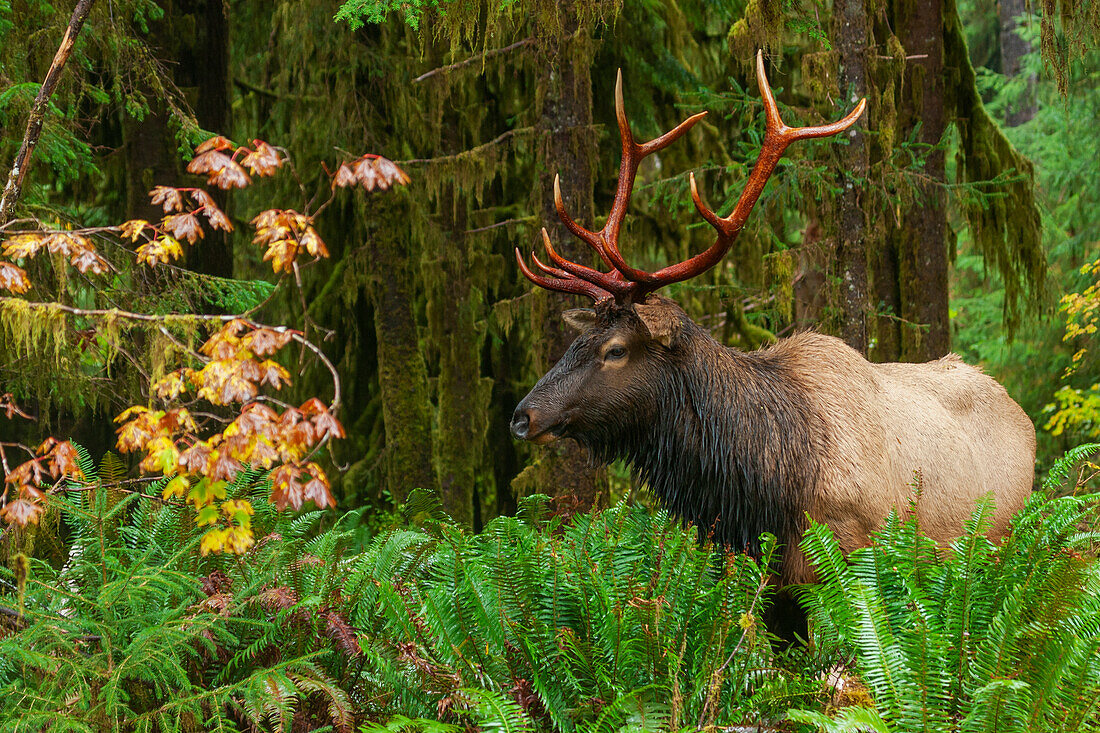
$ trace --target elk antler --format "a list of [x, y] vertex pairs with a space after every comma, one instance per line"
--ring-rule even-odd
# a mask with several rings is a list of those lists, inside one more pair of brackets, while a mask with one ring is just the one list
[[757, 75], [766, 114], [766, 137], [755, 165], [732, 213], [727, 217], [719, 217], [701, 201], [693, 173], [688, 174], [693, 201], [701, 216], [717, 230], [717, 239], [709, 249], [687, 260], [650, 273], [630, 267], [622, 257], [618, 244], [619, 231], [629, 202], [639, 164], [645, 157], [670, 145], [704, 116], [705, 112], [694, 115], [659, 137], [640, 145], [634, 141], [624, 109], [621, 73], [617, 77], [615, 94], [616, 112], [622, 143], [622, 158], [616, 195], [605, 226], [598, 232], [588, 230], [573, 221], [565, 210], [557, 175], [554, 184], [555, 204], [558, 215], [569, 231], [594, 249], [610, 271], [605, 273], [565, 259], [555, 251], [545, 228], [541, 230], [544, 246], [554, 267], [546, 266], [531, 253], [537, 268], [551, 277], [536, 275], [527, 266], [517, 247], [516, 258], [523, 274], [534, 283], [546, 289], [585, 295], [597, 301], [613, 297], [620, 304], [644, 301], [646, 295], [665, 285], [689, 279], [713, 267], [728, 251], [788, 145], [797, 140], [835, 135], [851, 126], [863, 113], [867, 99], [861, 100], [855, 109], [840, 121], [822, 126], [792, 128], [783, 123], [766, 77], [762, 52], [757, 53]]

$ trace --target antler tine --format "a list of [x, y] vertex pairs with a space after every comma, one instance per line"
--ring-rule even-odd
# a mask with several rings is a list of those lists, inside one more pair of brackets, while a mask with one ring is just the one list
[[552, 262], [567, 273], [572, 276], [588, 282], [606, 291], [618, 294], [623, 290], [623, 281], [616, 279], [611, 273], [603, 273], [583, 265], [571, 261], [558, 254], [554, 248], [547, 231], [544, 227], [541, 231], [544, 247]]
[[560, 188], [560, 176], [555, 173], [554, 184], [554, 203], [559, 218], [570, 232], [594, 249], [599, 255], [604, 264], [610, 267], [614, 266], [608, 258], [604, 247], [602, 238], [600, 234], [589, 230], [576, 223], [567, 212]]
[[532, 252], [532, 257], [538, 267], [546, 272], [555, 274], [560, 272], [563, 277], [546, 278], [536, 274], [528, 268], [518, 248], [514, 248], [516, 259], [522, 273], [533, 283], [545, 289], [587, 296], [597, 302], [612, 297], [612, 294], [593, 284], [571, 276], [566, 272], [544, 266]]
[[[704, 204], [698, 190], [692, 173], [689, 177], [693, 202], [702, 217], [716, 229], [718, 237], [710, 248], [684, 262], [668, 266], [654, 273], [647, 282], [647, 293], [663, 285], [681, 281], [697, 275], [714, 266], [726, 253], [739, 232], [788, 145], [797, 140], [835, 135], [854, 124], [866, 109], [866, 99], [862, 100], [853, 111], [839, 121], [826, 125], [795, 128], [788, 127], [781, 118], [776, 101], [767, 80], [762, 50], [757, 53], [757, 76], [765, 108], [766, 126], [765, 138], [757, 160], [734, 209], [728, 217], [720, 217]], [[633, 278], [631, 273], [624, 273], [629, 277]]]
[[631, 196], [639, 165], [645, 157], [670, 145], [681, 137], [706, 115], [705, 111], [691, 116], [667, 132], [647, 142], [640, 144], [635, 142], [626, 113], [622, 85], [622, 75], [619, 69], [616, 82], [615, 95], [616, 115], [622, 143], [622, 160], [619, 173], [618, 186], [611, 212], [601, 232], [607, 259], [628, 280], [638, 282], [649, 282], [651, 277], [649, 273], [630, 267], [623, 258], [618, 246], [619, 233]]

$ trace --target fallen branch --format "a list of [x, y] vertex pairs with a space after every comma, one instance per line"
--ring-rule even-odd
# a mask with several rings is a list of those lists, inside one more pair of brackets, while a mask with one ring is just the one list
[[34, 148], [41, 134], [49, 100], [60, 78], [63, 69], [74, 47], [76, 38], [86, 19], [94, 0], [79, 0], [73, 12], [64, 36], [31, 108], [23, 141], [7, 180], [0, 203], [0, 226], [6, 224], [10, 219], [21, 193], [24, 180]]

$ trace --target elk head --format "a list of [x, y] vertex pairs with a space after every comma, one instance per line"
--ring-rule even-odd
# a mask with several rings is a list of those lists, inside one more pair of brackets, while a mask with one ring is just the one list
[[766, 134], [759, 156], [731, 215], [720, 218], [701, 199], [693, 173], [688, 173], [692, 199], [700, 215], [716, 230], [716, 240], [709, 249], [686, 260], [652, 272], [633, 269], [622, 257], [617, 240], [641, 160], [676, 141], [707, 113], [695, 114], [661, 136], [641, 144], [634, 140], [624, 108], [621, 71], [615, 89], [616, 115], [622, 143], [622, 156], [616, 196], [603, 229], [590, 231], [572, 220], [565, 209], [557, 176], [554, 183], [555, 207], [567, 230], [593, 248], [609, 271], [600, 271], [566, 259], [556, 252], [545, 228], [541, 232], [550, 266], [531, 255], [540, 275], [530, 270], [517, 247], [516, 258], [523, 275], [545, 289], [588, 296], [595, 302], [595, 309], [565, 311], [565, 321], [582, 332], [563, 356], [520, 403], [513, 416], [511, 427], [515, 437], [542, 443], [567, 435], [591, 444], [594, 432], [630, 428], [623, 421], [646, 420], [644, 393], [682, 357], [687, 334], [701, 331], [674, 302], [653, 294], [659, 287], [691, 278], [715, 266], [729, 250], [787, 146], [797, 140], [835, 135], [851, 126], [862, 115], [867, 101], [861, 100], [854, 111], [836, 123], [813, 127], [789, 128], [782, 120], [766, 78], [762, 52], [758, 52], [756, 62], [758, 80], [765, 108]]

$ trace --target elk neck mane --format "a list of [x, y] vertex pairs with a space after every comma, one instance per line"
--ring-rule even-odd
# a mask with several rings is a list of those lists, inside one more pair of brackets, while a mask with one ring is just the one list
[[669, 368], [655, 370], [647, 391], [653, 402], [597, 434], [574, 435], [596, 460], [606, 463], [621, 458], [629, 462], [638, 478], [644, 480], [672, 513], [697, 525], [701, 534], [730, 549], [756, 553], [761, 532], [769, 532], [787, 547], [797, 543], [804, 528], [804, 514], [818, 483], [826, 436], [825, 424], [790, 368], [790, 357], [781, 346], [745, 353], [718, 344], [706, 331], [685, 317], [680, 338], [665, 355]]

